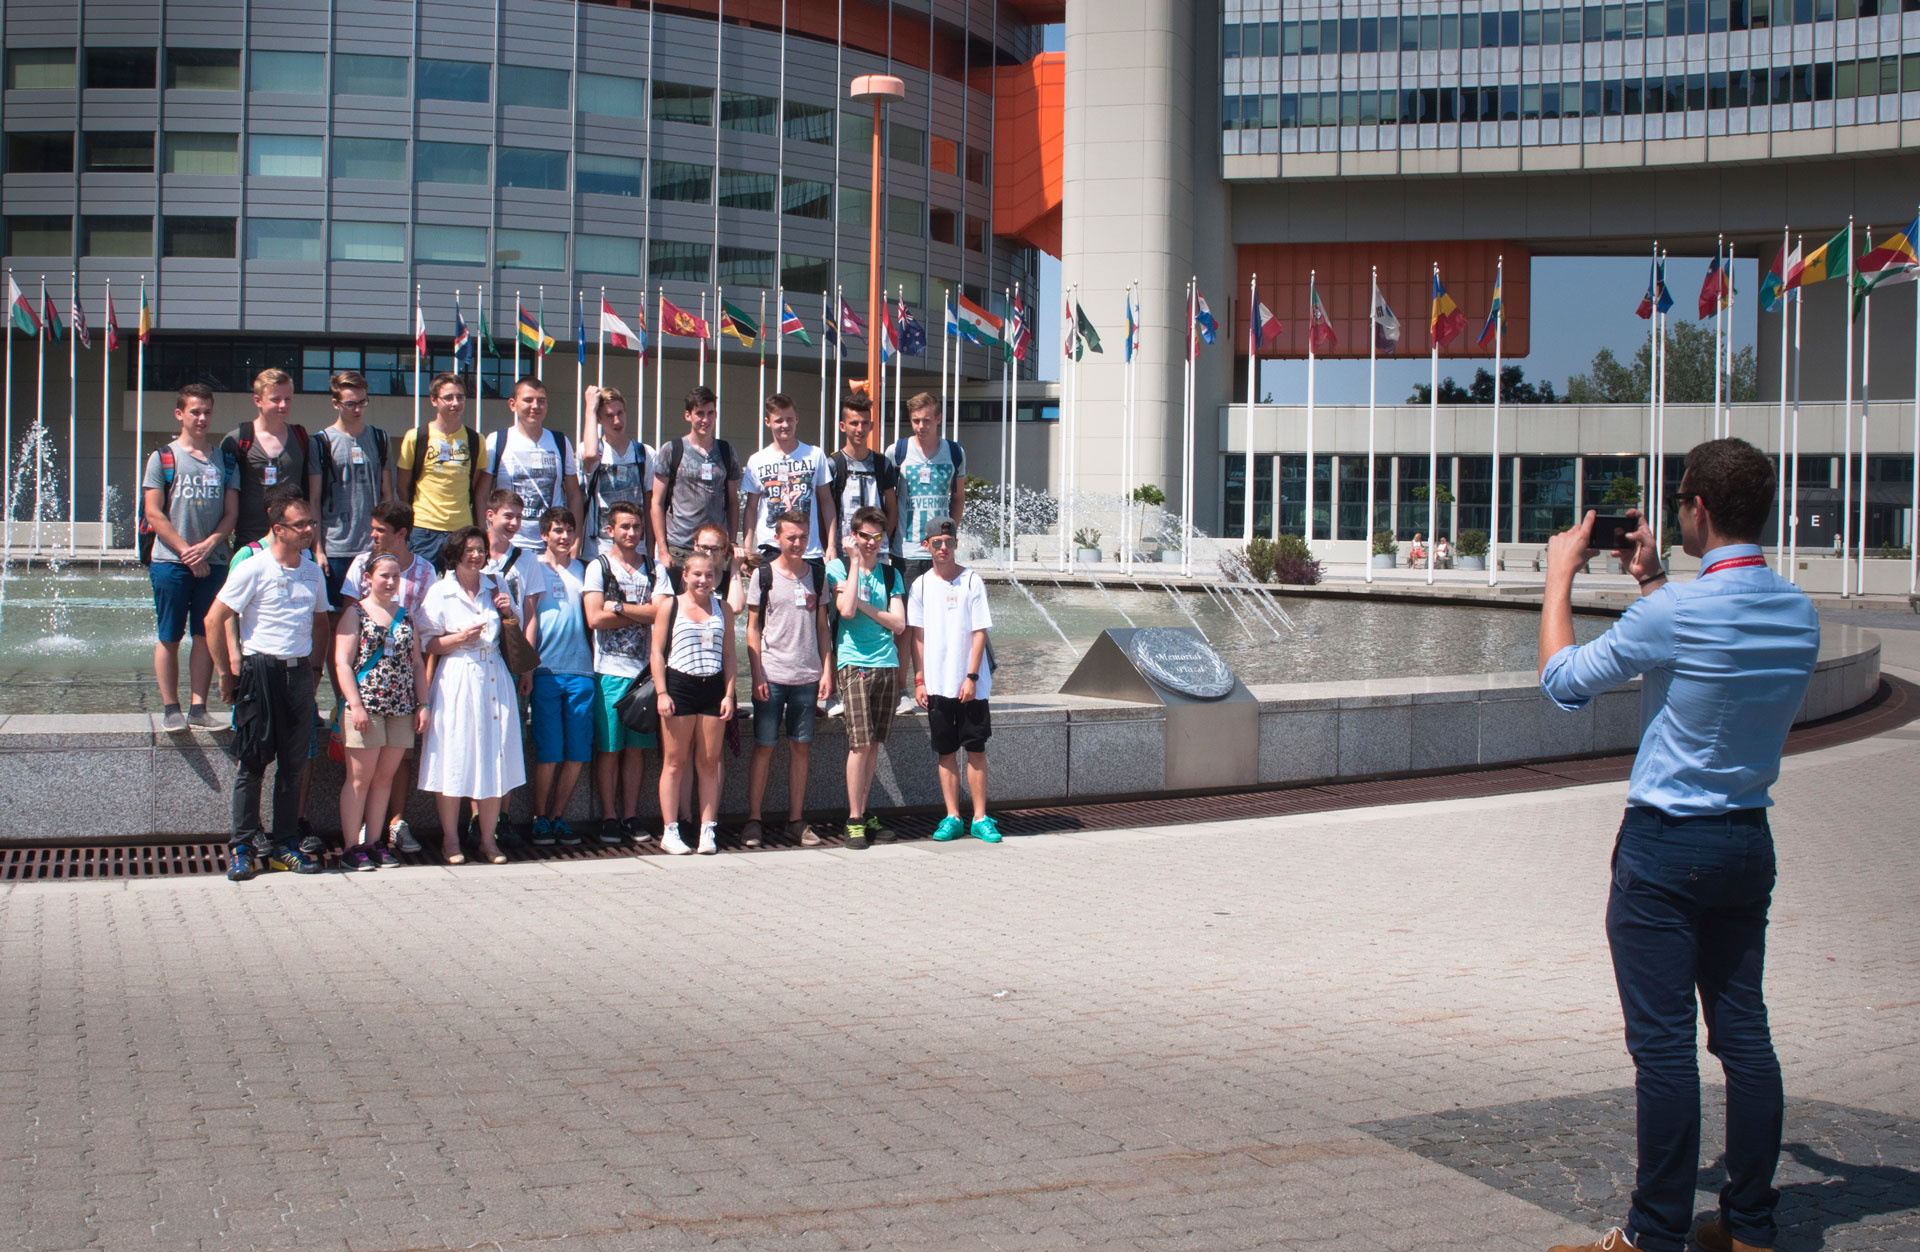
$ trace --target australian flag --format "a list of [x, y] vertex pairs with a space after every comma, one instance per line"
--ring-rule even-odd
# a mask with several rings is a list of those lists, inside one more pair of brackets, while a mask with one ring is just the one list
[[899, 342], [899, 350], [902, 354], [912, 356], [921, 356], [925, 354], [927, 343], [926, 330], [905, 305], [900, 304], [897, 326]]

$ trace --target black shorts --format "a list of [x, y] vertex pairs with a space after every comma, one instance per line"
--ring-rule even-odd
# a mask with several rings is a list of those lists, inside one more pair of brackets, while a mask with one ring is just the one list
[[910, 592], [913, 585], [920, 577], [930, 572], [932, 567], [932, 560], [915, 560], [896, 557], [894, 564], [902, 579], [902, 592], [903, 598]]
[[938, 756], [949, 756], [963, 748], [970, 753], [984, 753], [991, 734], [989, 701], [979, 699], [963, 702], [957, 698], [929, 695], [927, 710], [930, 738], [933, 749]]
[[721, 702], [726, 694], [726, 684], [724, 672], [702, 677], [689, 675], [670, 667], [666, 670], [667, 694], [674, 704], [673, 716], [696, 716], [719, 717]]

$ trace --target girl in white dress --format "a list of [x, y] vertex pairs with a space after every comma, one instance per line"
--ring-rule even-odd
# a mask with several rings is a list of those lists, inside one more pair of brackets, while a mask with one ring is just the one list
[[430, 718], [421, 753], [420, 787], [436, 793], [443, 838], [443, 852], [449, 865], [465, 862], [459, 846], [458, 818], [461, 798], [471, 799], [478, 816], [482, 854], [497, 865], [506, 862], [493, 837], [503, 796], [526, 781], [515, 681], [498, 646], [503, 614], [513, 622], [513, 602], [495, 578], [481, 572], [489, 556], [486, 533], [470, 526], [448, 536], [442, 555], [450, 570], [427, 594], [421, 608], [428, 654], [441, 658], [430, 684]]

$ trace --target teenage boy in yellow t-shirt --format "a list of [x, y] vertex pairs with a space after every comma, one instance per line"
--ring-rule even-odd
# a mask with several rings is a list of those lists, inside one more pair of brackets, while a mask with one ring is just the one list
[[479, 454], [480, 434], [461, 422], [466, 396], [463, 382], [453, 373], [440, 373], [433, 378], [428, 392], [434, 415], [427, 425], [410, 430], [402, 438], [397, 462], [399, 499], [411, 504], [416, 519], [407, 544], [414, 553], [437, 565], [444, 540], [452, 531], [475, 524], [474, 495], [483, 465]]

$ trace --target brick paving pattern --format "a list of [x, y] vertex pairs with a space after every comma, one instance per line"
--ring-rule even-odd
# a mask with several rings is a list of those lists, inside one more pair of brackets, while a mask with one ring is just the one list
[[[1214, 821], [1208, 800], [1169, 802], [1170, 825], [803, 854], [561, 861], [227, 883], [208, 876], [10, 883], [0, 893], [0, 1246], [26, 1250], [779, 1249], [1538, 1249], [1621, 1219], [1622, 1090], [1631, 1083], [1602, 931], [1607, 856], [1624, 789], [1618, 781], [1558, 790]], [[1914, 786], [1920, 726], [1790, 758], [1775, 820], [1782, 869], [1771, 934], [1769, 993], [1800, 1145], [1782, 1178], [1825, 1213], [1782, 1248], [1912, 1247], [1920, 1061]], [[1470, 1170], [1387, 1134], [1463, 1111], [1505, 1110], [1511, 1133]], [[1531, 1128], [1567, 1154], [1566, 1177], [1518, 1186], [1499, 1176]]]

